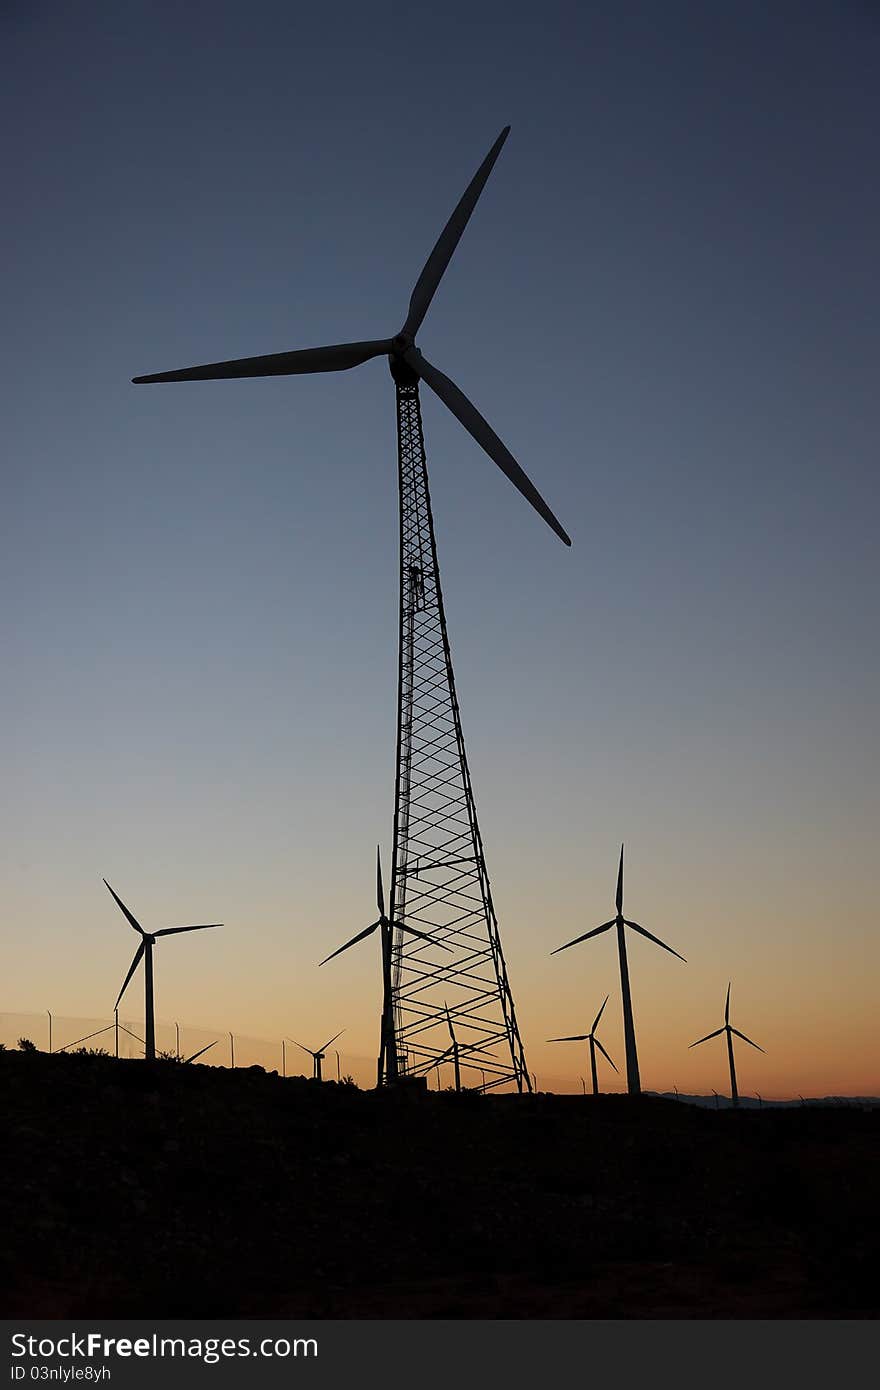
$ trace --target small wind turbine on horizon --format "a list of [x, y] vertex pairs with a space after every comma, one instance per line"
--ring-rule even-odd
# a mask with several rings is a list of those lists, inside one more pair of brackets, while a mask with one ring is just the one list
[[459, 1054], [459, 1046], [455, 1034], [449, 1012], [448, 1005], [444, 1005], [446, 1013], [446, 1020], [452, 1046], [438, 1060], [438, 1066], [451, 1052], [453, 1059], [455, 1092], [460, 1095], [461, 1089], [461, 1080]]
[[624, 917], [623, 913], [624, 847], [622, 843], [620, 855], [616, 894], [616, 917], [554, 950], [551, 954], [556, 954], [574, 945], [608, 931], [613, 927], [617, 928], [618, 950], [620, 969], [626, 1062], [627, 1088], [629, 1095], [639, 1095], [641, 1091], [626, 949], [625, 932], [626, 926], [653, 942], [686, 963], [685, 958], [637, 923]]
[[734, 1034], [757, 1050], [764, 1052], [765, 1050], [755, 1043], [744, 1034], [730, 1025], [729, 1020], [731, 986], [729, 982], [725, 1006], [724, 1025], [720, 1028], [691, 1044], [691, 1048], [722, 1034], [726, 1034], [729, 1062], [731, 1090], [731, 1103], [734, 1108], [739, 1107], [739, 1097], [737, 1087], [732, 1036]]
[[156, 1059], [153, 973], [153, 949], [158, 938], [197, 930], [212, 929], [224, 925], [216, 923], [162, 929], [151, 933], [146, 932], [106, 880], [102, 880], [133, 929], [140, 934], [141, 939], [114, 1006], [115, 1011], [142, 957], [144, 961], [145, 995], [145, 1059], [151, 1061]]
[[288, 1041], [292, 1042], [313, 1058], [313, 1079], [322, 1082], [322, 1062], [326, 1055], [326, 1051], [330, 1046], [346, 1029], [343, 1029], [326, 1042], [322, 1047], [316, 1050], [311, 1049], [292, 1038], [288, 1037]]
[[604, 1047], [595, 1035], [598, 1024], [610, 996], [606, 996], [589, 1033], [585, 1035], [577, 1035], [547, 1040], [552, 1043], [571, 1041], [589, 1041], [589, 1049], [593, 1091], [594, 1096], [600, 1095], [599, 1091], [596, 1058], [596, 1046], [617, 1073], [618, 1070]]
[[437, 940], [400, 921], [391, 921], [386, 913], [381, 864], [381, 850], [377, 844], [376, 870], [377, 874], [377, 907], [380, 915], [378, 919], [320, 962], [321, 966], [378, 930], [380, 931], [383, 987], [383, 997], [380, 1030], [380, 1048], [377, 1085], [381, 1086], [387, 1055], [393, 1048], [396, 1052], [392, 997], [392, 956], [393, 934], [395, 929], [421, 939], [427, 943], [444, 950], [449, 949]]

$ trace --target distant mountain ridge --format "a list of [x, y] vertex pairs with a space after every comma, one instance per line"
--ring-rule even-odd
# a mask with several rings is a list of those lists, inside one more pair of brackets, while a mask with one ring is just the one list
[[[872, 1108], [880, 1106], [880, 1097], [868, 1096], [839, 1096], [809, 1097], [786, 1100], [780, 1100], [762, 1097], [760, 1101], [755, 1097], [739, 1095], [739, 1109], [826, 1107]], [[729, 1097], [719, 1093], [717, 1098], [713, 1095], [707, 1096], [668, 1091], [660, 1092], [647, 1091], [643, 1094], [707, 1108], [729, 1109], [733, 1108]]]

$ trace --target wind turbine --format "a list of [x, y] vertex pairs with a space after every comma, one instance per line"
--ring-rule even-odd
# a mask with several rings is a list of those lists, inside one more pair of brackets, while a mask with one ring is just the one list
[[448, 1056], [451, 1052], [453, 1059], [455, 1092], [460, 1095], [461, 1089], [461, 1080], [459, 1054], [459, 1046], [455, 1034], [447, 1005], [446, 1010], [446, 1018], [451, 1045], [444, 1056]]
[[326, 1055], [326, 1051], [330, 1046], [346, 1029], [342, 1029], [318, 1050], [313, 1050], [298, 1042], [297, 1040], [290, 1038], [287, 1039], [292, 1042], [313, 1058], [314, 1067], [313, 1074], [313, 1078], [320, 1082], [322, 1081], [322, 1062]]
[[693, 1043], [689, 1046], [694, 1047], [726, 1032], [730, 1072], [731, 1092], [731, 1102], [733, 1107], [739, 1107], [739, 1099], [737, 1087], [732, 1039], [734, 1034], [758, 1050], [764, 1052], [765, 1050], [730, 1025], [729, 1020], [731, 987], [729, 982], [725, 1004], [724, 1025], [720, 1028]]
[[628, 1094], [633, 1095], [641, 1094], [641, 1090], [626, 950], [625, 929], [629, 927], [683, 961], [686, 959], [637, 923], [625, 918], [623, 914], [623, 873], [624, 847], [622, 843], [620, 855], [616, 894], [616, 916], [605, 923], [554, 950], [551, 954], [556, 954], [572, 946], [616, 927], [620, 969]]
[[449, 949], [425, 934], [400, 921], [392, 921], [386, 913], [380, 848], [377, 844], [376, 873], [378, 919], [356, 935], [320, 962], [321, 966], [378, 930], [380, 934], [382, 966], [383, 996], [380, 1026], [380, 1044], [377, 1085], [381, 1086], [384, 1079], [398, 1080], [398, 1055], [393, 1014], [392, 973], [392, 957], [393, 933], [395, 928], [443, 949]]
[[162, 929], [152, 933], [147, 933], [105, 879], [107, 888], [133, 929], [140, 934], [141, 939], [114, 1006], [116, 1010], [142, 957], [144, 961], [145, 999], [145, 1060], [156, 1060], [155, 1039], [153, 974], [153, 949], [158, 938], [180, 933], [219, 927], [224, 924], [205, 924]]
[[[381, 1082], [395, 1082], [401, 1069], [397, 1054], [408, 1051], [410, 1073], [428, 1075], [444, 1045], [433, 1036], [445, 1018], [439, 987], [446, 979], [457, 987], [451, 1010], [456, 1018], [478, 1019], [485, 1049], [502, 1044], [509, 1050], [510, 1063], [494, 1062], [494, 1085], [513, 1079], [519, 1091], [530, 1082], [489, 884], [462, 732], [441, 590], [419, 402], [419, 385], [424, 382], [566, 545], [572, 542], [551, 509], [490, 425], [457, 385], [423, 356], [415, 341], [425, 316], [510, 130], [505, 127], [481, 164], [450, 217], [416, 281], [401, 331], [390, 337], [222, 361], [132, 378], [135, 384], [222, 380], [343, 371], [385, 356], [396, 388], [400, 525], [400, 587], [397, 742], [390, 916], [394, 921], [394, 959], [383, 1030]], [[411, 921], [441, 931], [455, 949], [449, 976], [442, 976], [399, 931]]]
[[596, 1057], [596, 1051], [597, 1047], [616, 1072], [617, 1068], [595, 1034], [600, 1019], [610, 996], [606, 996], [589, 1033], [585, 1035], [576, 1035], [548, 1040], [550, 1042], [579, 1041], [589, 1041], [590, 1062], [592, 1079], [593, 1095], [597, 1096], [599, 1092]]
[[423, 268], [412, 293], [405, 322], [399, 332], [391, 337], [223, 361], [131, 378], [134, 385], [290, 375], [351, 369], [377, 357], [387, 357], [393, 378], [422, 380], [426, 383], [566, 545], [571, 546], [571, 540], [545, 501], [478, 410], [452, 381], [425, 359], [414, 342], [441, 280], [486, 183], [511, 127], [504, 127], [453, 212]]

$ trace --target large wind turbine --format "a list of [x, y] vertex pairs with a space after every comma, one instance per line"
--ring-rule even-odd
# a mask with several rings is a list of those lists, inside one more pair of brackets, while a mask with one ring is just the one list
[[270, 354], [212, 363], [131, 378], [134, 384], [148, 384], [275, 376], [345, 370], [361, 365], [372, 358], [387, 356], [394, 380], [424, 380], [567, 546], [572, 541], [536, 488], [477, 409], [449, 378], [429, 363], [415, 345], [415, 339], [442, 278], [509, 132], [509, 125], [503, 129], [454, 210], [422, 270], [411, 295], [407, 317], [400, 331], [392, 337]]
[[219, 927], [224, 924], [205, 924], [162, 929], [152, 933], [147, 933], [104, 878], [105, 884], [124, 915], [134, 930], [140, 934], [141, 939], [114, 1006], [116, 1010], [142, 956], [144, 960], [145, 997], [145, 1060], [155, 1060], [156, 1053], [155, 1046], [154, 1000], [153, 979], [153, 948], [158, 938], [174, 934]]
[[623, 869], [624, 847], [622, 843], [620, 855], [616, 894], [616, 916], [605, 923], [556, 949], [550, 954], [555, 954], [572, 946], [616, 927], [617, 933], [621, 983], [628, 1094], [640, 1094], [641, 1090], [626, 949], [625, 930], [627, 926], [683, 961], [686, 959], [637, 923], [623, 916]]
[[[415, 342], [425, 315], [510, 130], [505, 127], [478, 169], [448, 221], [414, 285], [404, 323], [395, 336], [224, 361], [132, 378], [137, 383], [223, 380], [346, 370], [385, 356], [396, 388], [400, 519], [400, 585], [397, 742], [390, 917], [395, 923], [389, 948], [388, 1018], [383, 1026], [382, 1081], [395, 1081], [403, 1069], [426, 1077], [443, 1050], [444, 997], [475, 1049], [488, 1053], [503, 1044], [510, 1060], [487, 1063], [493, 1087], [512, 1081], [520, 1090], [529, 1087], [529, 1077], [491, 894], [464, 744], [441, 590], [420, 412], [419, 384], [424, 381], [566, 545], [571, 540], [542, 496], [482, 415], [457, 385], [423, 356]], [[446, 941], [453, 953], [447, 968], [440, 969], [400, 929], [414, 923]]]
[[722, 1034], [726, 1034], [730, 1073], [731, 1093], [731, 1102], [733, 1107], [739, 1107], [739, 1099], [737, 1087], [732, 1036], [735, 1035], [761, 1052], [766, 1051], [738, 1030], [730, 1025], [729, 1020], [731, 986], [729, 982], [726, 999], [724, 1017], [724, 1025], [720, 1028], [691, 1044], [691, 1048]]
[[[376, 872], [377, 904], [379, 918], [319, 963], [321, 966], [378, 930], [380, 931], [383, 988], [377, 1084], [381, 1086], [383, 1079], [397, 1079], [396, 1061], [397, 1053], [394, 1042], [393, 996], [392, 989], [392, 956], [393, 934], [395, 928], [433, 945], [440, 945], [443, 950], [448, 949], [425, 934], [399, 921], [394, 921], [386, 914], [380, 848], [377, 844]], [[392, 1068], [392, 1057], [394, 1064], [393, 1078], [388, 1075]]]
[[594, 1097], [599, 1094], [596, 1055], [597, 1046], [616, 1073], [618, 1069], [601, 1043], [595, 1035], [602, 1014], [610, 996], [606, 996], [589, 1033], [585, 1035], [576, 1035], [548, 1040], [553, 1043], [571, 1041], [589, 1041], [589, 1048], [593, 1093]]
[[316, 1050], [311, 1049], [291, 1038], [288, 1039], [313, 1058], [313, 1078], [319, 1082], [322, 1082], [322, 1062], [325, 1057], [327, 1048], [346, 1030], [343, 1029], [326, 1042], [322, 1047]]

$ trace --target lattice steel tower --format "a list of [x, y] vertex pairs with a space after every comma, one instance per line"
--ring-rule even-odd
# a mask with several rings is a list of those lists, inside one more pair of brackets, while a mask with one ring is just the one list
[[400, 511], [400, 620], [398, 730], [390, 919], [414, 927], [447, 947], [444, 953], [426, 951], [423, 942], [395, 928], [392, 947], [393, 1054], [386, 1048], [384, 1082], [396, 1080], [396, 1072], [424, 1076], [449, 1052], [446, 1007], [456, 1027], [462, 1069], [471, 1068], [469, 1081], [487, 1089], [513, 1082], [519, 1089], [531, 1087], [491, 896], [464, 743], [441, 590], [416, 376], [402, 364], [392, 366], [397, 392]]
[[537, 489], [477, 409], [449, 378], [427, 361], [414, 343], [416, 334], [508, 134], [507, 126], [498, 137], [454, 210], [415, 284], [405, 324], [394, 337], [230, 360], [134, 378], [135, 383], [215, 380], [344, 370], [386, 355], [396, 384], [400, 491], [400, 638], [397, 759], [391, 901], [387, 916], [380, 869], [376, 876], [379, 919], [327, 957], [326, 961], [378, 930], [382, 945], [383, 1003], [378, 1084], [394, 1083], [403, 1075], [424, 1076], [445, 1056], [441, 1028], [453, 1029], [459, 1066], [481, 1074], [481, 1089], [510, 1084], [531, 1089], [490, 891], [462, 734], [440, 585], [419, 406], [419, 381], [427, 384], [567, 546], [569, 537]]

